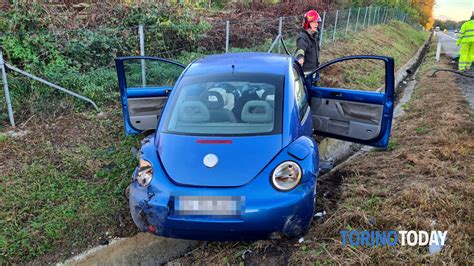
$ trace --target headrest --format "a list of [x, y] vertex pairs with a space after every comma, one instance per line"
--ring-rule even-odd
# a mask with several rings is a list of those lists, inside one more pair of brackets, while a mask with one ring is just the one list
[[223, 108], [225, 104], [222, 96], [219, 92], [213, 91], [206, 91], [201, 94], [201, 101], [210, 109], [219, 109]]
[[222, 96], [224, 101], [224, 105], [227, 105], [228, 104], [227, 93], [225, 89], [217, 87], [213, 87], [215, 88], [211, 88], [207, 91], [213, 91], [217, 92]]
[[250, 123], [267, 123], [273, 121], [273, 111], [270, 105], [266, 101], [258, 100], [254, 100], [247, 102], [244, 106], [242, 110], [241, 117], [242, 121]]
[[178, 121], [196, 123], [209, 121], [210, 117], [210, 115], [209, 111], [205, 105], [205, 104], [199, 101], [186, 101], [181, 104], [178, 114]]

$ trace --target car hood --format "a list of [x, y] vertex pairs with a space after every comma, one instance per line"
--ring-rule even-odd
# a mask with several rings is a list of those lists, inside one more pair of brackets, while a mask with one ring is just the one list
[[[157, 141], [158, 153], [164, 168], [170, 179], [177, 183], [182, 185], [216, 187], [232, 187], [244, 185], [249, 182], [261, 172], [268, 163], [278, 154], [282, 147], [282, 135], [271, 135], [244, 137], [204, 137], [176, 135], [161, 133]], [[204, 157], [209, 154], [217, 155], [218, 161], [214, 167], [208, 167], [204, 165]]]

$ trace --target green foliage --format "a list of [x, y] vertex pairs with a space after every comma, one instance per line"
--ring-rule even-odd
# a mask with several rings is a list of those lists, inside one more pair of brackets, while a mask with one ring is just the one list
[[439, 26], [441, 30], [447, 29], [448, 30], [453, 30], [460, 29], [462, 25], [463, 22], [452, 21], [450, 20], [443, 21], [439, 20], [435, 20], [435, 26]]
[[[186, 6], [178, 8], [171, 5], [153, 4], [141, 5], [125, 8], [119, 5], [113, 10], [116, 14], [103, 22], [100, 27], [78, 28], [64, 28], [68, 21], [67, 13], [54, 16], [49, 15], [45, 7], [34, 3], [25, 4], [19, 3], [7, 12], [0, 13], [0, 32], [5, 32], [0, 38], [6, 60], [13, 65], [65, 88], [90, 98], [102, 106], [118, 101], [117, 81], [113, 59], [117, 56], [139, 55], [138, 24], [147, 25], [145, 30], [147, 54], [158, 54], [164, 51], [172, 51], [164, 56], [176, 58], [190, 56], [186, 51], [204, 50], [195, 44], [203, 38], [212, 25], [200, 20], [195, 10]], [[71, 108], [83, 108], [87, 103], [75, 100], [63, 93], [21, 76], [9, 74], [9, 83], [15, 110], [22, 110], [18, 115], [30, 115], [30, 113], [41, 113], [59, 108], [65, 111]], [[4, 98], [0, 96], [0, 104], [4, 104]], [[27, 110], [19, 106], [28, 106]], [[69, 104], [60, 103], [64, 101]]]

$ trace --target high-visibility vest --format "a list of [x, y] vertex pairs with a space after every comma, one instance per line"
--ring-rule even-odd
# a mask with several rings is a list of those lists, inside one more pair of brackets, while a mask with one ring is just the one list
[[459, 37], [456, 43], [457, 45], [465, 43], [474, 43], [474, 20], [471, 20], [464, 23], [463, 24], [459, 33], [458, 36]]

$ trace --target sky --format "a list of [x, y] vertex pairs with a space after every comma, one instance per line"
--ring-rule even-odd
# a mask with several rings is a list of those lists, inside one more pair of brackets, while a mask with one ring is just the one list
[[474, 10], [474, 0], [437, 0], [434, 9], [434, 17], [437, 18], [440, 16], [444, 16], [448, 17], [452, 20], [456, 21], [469, 20], [471, 15]]

